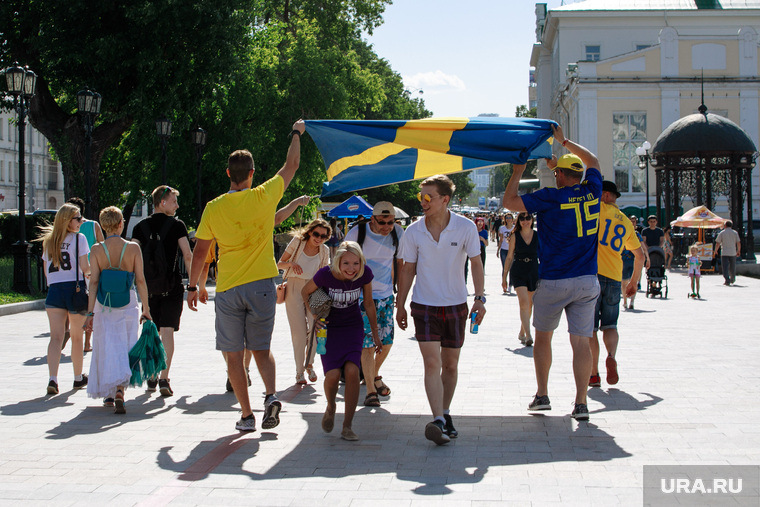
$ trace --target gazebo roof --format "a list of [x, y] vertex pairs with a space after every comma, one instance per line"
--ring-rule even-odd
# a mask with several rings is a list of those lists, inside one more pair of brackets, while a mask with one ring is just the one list
[[660, 134], [650, 152], [655, 156], [670, 153], [725, 153], [729, 152], [738, 153], [753, 153], [757, 151], [753, 142], [743, 129], [727, 118], [710, 113], [697, 113], [682, 118], [674, 122]]

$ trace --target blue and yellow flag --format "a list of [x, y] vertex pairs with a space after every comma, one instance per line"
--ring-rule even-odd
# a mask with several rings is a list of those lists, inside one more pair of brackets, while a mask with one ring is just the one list
[[325, 163], [328, 181], [323, 185], [322, 197], [423, 178], [437, 174], [450, 174], [507, 163], [524, 163], [530, 159], [551, 157], [552, 121], [526, 118], [477, 117], [473, 118], [433, 118], [407, 121], [395, 120], [306, 120], [308, 132], [317, 145]]

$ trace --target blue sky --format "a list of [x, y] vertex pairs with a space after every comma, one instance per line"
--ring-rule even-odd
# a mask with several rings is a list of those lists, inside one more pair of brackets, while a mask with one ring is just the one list
[[[383, 25], [367, 38], [379, 56], [388, 60], [395, 71], [401, 74], [408, 89], [422, 89], [426, 106], [436, 117], [449, 116], [471, 117], [483, 113], [496, 113], [501, 116], [514, 116], [516, 107], [528, 103], [528, 85], [531, 49], [535, 41], [535, 2], [531, 0], [395, 0], [385, 11]], [[562, 0], [547, 0], [548, 9], [560, 6]]]

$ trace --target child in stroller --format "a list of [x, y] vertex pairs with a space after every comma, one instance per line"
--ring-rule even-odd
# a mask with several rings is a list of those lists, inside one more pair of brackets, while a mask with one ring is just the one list
[[667, 276], [665, 272], [665, 252], [660, 246], [653, 246], [648, 248], [649, 266], [647, 270], [647, 297], [653, 297], [658, 296], [667, 298], [668, 289], [667, 286]]

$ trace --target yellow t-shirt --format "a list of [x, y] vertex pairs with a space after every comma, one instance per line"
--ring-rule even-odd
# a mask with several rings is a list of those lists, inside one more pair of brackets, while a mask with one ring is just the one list
[[628, 218], [615, 204], [609, 204], [601, 202], [598, 236], [598, 274], [616, 281], [622, 281], [622, 272], [623, 264], [621, 256], [623, 248], [632, 251], [638, 249], [641, 245], [635, 233], [633, 226]]
[[222, 292], [253, 281], [276, 277], [278, 272], [274, 257], [273, 238], [275, 209], [284, 194], [284, 180], [277, 175], [261, 185], [251, 189], [221, 195], [207, 204], [196, 232], [196, 237], [203, 240], [216, 240], [219, 248], [218, 271], [216, 292]]

